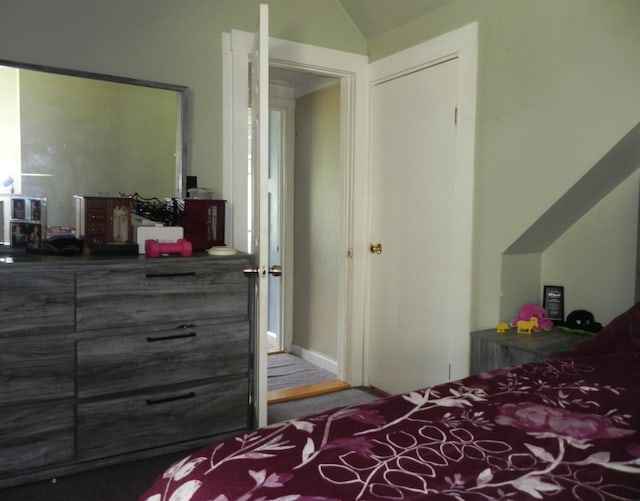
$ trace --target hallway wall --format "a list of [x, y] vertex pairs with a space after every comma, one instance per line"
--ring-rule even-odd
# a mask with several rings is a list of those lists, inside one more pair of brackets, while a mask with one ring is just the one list
[[343, 183], [340, 161], [339, 129], [340, 125], [340, 87], [337, 83], [297, 99], [296, 106], [295, 190], [294, 213], [294, 269], [293, 344], [333, 360], [337, 359], [337, 343], [339, 300], [338, 292], [339, 276], [338, 261], [342, 231]]

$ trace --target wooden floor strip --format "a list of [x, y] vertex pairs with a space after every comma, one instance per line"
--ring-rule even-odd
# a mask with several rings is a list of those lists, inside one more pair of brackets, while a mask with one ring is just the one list
[[350, 384], [344, 381], [336, 380], [292, 388], [269, 391], [267, 395], [268, 404], [271, 404], [321, 395], [351, 388]]

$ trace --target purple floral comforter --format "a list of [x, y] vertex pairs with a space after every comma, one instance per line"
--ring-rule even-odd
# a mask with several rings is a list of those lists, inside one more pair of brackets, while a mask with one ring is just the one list
[[529, 500], [640, 500], [640, 350], [627, 344], [627, 348], [592, 355], [589, 349], [546, 362], [492, 371], [445, 384], [350, 407], [336, 409], [302, 419], [278, 423], [215, 443], [194, 453], [169, 468], [142, 496], [140, 501], [315, 500]]

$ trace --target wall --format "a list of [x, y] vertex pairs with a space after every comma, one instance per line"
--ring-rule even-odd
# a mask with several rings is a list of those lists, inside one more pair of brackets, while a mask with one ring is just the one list
[[[191, 89], [190, 118], [191, 173], [198, 176], [200, 185], [222, 192], [222, 45], [221, 34], [234, 29], [256, 31], [259, 0], [55, 0], [3, 0], [0, 4], [0, 59], [10, 60], [110, 74], [187, 86]], [[275, 37], [365, 54], [366, 43], [337, 0], [272, 0], [266, 2], [270, 7], [270, 33]]]
[[634, 299], [635, 292], [636, 232], [638, 217], [638, 191], [640, 172], [637, 172], [599, 203], [573, 226], [570, 230], [544, 253], [542, 261], [542, 271], [543, 283], [551, 285], [560, 284], [565, 288], [565, 314], [577, 309], [585, 309], [592, 312], [598, 322], [605, 323], [621, 310], [620, 297]]
[[[0, 184], [6, 180], [10, 176], [19, 183], [21, 179], [15, 174], [20, 170], [15, 168], [20, 165], [21, 160], [20, 147], [19, 80], [19, 72], [13, 69], [0, 67], [0, 108], [3, 112], [0, 121]], [[10, 194], [12, 186], [6, 186], [0, 185], [0, 194]], [[19, 189], [19, 185], [14, 187]]]
[[[500, 319], [502, 254], [535, 220], [637, 123], [640, 112], [640, 29], [640, 1], [628, 0], [458, 0], [366, 42], [336, 0], [270, 0], [271, 36], [369, 55], [374, 60], [474, 21], [479, 21], [479, 57], [474, 242], [472, 328], [491, 327]], [[221, 191], [221, 33], [235, 28], [252, 32], [256, 26], [258, 0], [56, 0], [3, 0], [0, 6], [0, 58], [107, 73], [190, 86], [191, 90], [191, 173], [199, 176], [200, 185]], [[628, 272], [621, 284], [615, 283], [626, 263], [621, 262], [615, 273], [608, 273], [603, 288], [614, 297], [599, 321], [634, 301], [625, 294], [634, 273]], [[608, 215], [631, 242], [637, 229], [620, 213]], [[589, 247], [589, 262], [600, 263], [610, 258], [610, 250]], [[575, 284], [585, 277], [584, 269], [566, 269]], [[596, 234], [595, 219], [586, 218], [584, 235]], [[625, 246], [626, 242], [610, 242], [612, 247]], [[630, 196], [629, 190], [623, 190], [615, 196]], [[547, 272], [543, 280], [558, 280]]]
[[52, 226], [75, 226], [76, 213], [73, 195], [95, 195], [105, 193], [115, 196], [137, 193], [143, 197], [171, 198], [175, 196], [176, 176], [176, 93], [172, 91], [79, 78], [43, 72], [20, 71], [22, 155], [22, 172], [37, 175], [23, 178], [22, 193], [48, 196], [47, 225]]
[[[640, 58], [636, 55], [640, 42], [640, 2], [633, 0], [459, 0], [368, 41], [370, 58], [377, 59], [473, 21], [479, 21], [479, 58], [476, 151], [472, 329], [490, 327], [517, 311], [501, 312], [502, 253], [637, 123], [640, 115]], [[631, 246], [635, 253], [637, 183], [628, 179], [629, 185], [609, 195], [606, 223], [600, 215], [589, 215], [580, 221], [581, 228], [544, 255], [541, 275], [526, 273], [519, 289], [526, 292], [513, 305], [542, 296], [530, 298], [530, 290], [539, 288], [539, 281], [566, 282], [571, 294], [581, 288], [580, 296], [571, 296], [571, 304], [586, 304], [597, 312], [603, 323], [633, 303], [632, 285], [636, 263], [629, 270]], [[603, 224], [612, 226], [616, 238], [608, 241], [608, 246], [593, 245], [593, 236], [602, 233]], [[592, 274], [578, 262], [607, 268], [607, 273]], [[581, 260], [574, 259], [569, 247], [580, 248]], [[611, 255], [625, 257], [612, 263]], [[609, 297], [603, 302], [603, 290]]]
[[317, 353], [335, 361], [337, 357], [337, 335], [339, 328], [339, 279], [338, 275], [340, 244], [342, 233], [343, 175], [340, 163], [340, 85], [338, 83], [304, 96], [296, 100], [295, 185], [294, 218], [294, 264], [293, 345]]

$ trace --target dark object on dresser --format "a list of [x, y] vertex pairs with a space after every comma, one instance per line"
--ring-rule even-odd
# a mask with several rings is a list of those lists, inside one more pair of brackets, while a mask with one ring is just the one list
[[189, 199], [184, 199], [184, 213], [182, 217], [182, 225], [184, 229], [184, 238], [192, 243], [194, 250], [205, 250], [215, 246], [225, 245], [225, 200]]

